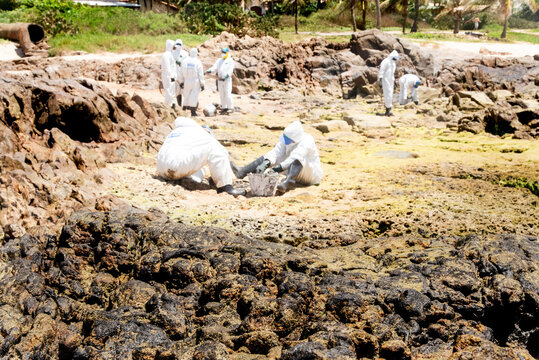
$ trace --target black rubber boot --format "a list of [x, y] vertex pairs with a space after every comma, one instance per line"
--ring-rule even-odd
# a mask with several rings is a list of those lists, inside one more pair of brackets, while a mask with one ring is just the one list
[[295, 185], [295, 178], [301, 171], [303, 167], [303, 166], [299, 160], [294, 160], [294, 162], [289, 167], [286, 179], [277, 186], [277, 191], [281, 193], [284, 193], [290, 189]]
[[226, 185], [217, 189], [217, 193], [220, 193], [225, 192], [236, 197], [242, 195], [246, 195], [246, 190], [244, 189], [237, 189], [232, 186], [233, 185]]
[[190, 107], [191, 115], [192, 117], [196, 117], [199, 115], [196, 112], [196, 107]]
[[386, 106], [386, 109], [385, 116], [393, 116], [393, 113], [391, 112], [391, 108], [387, 108]]
[[233, 172], [235, 176], [239, 179], [243, 179], [247, 174], [255, 172], [257, 167], [264, 161], [264, 157], [262, 156], [261, 156], [254, 161], [247, 165], [243, 167], [239, 168], [233, 163], [235, 162], [230, 162], [230, 165]]
[[182, 100], [182, 95], [177, 95], [177, 102], [180, 108], [181, 108]]

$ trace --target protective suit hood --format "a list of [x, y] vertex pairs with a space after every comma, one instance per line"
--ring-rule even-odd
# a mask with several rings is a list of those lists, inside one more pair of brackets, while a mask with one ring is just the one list
[[189, 118], [183, 117], [178, 117], [177, 119], [176, 117], [174, 124], [175, 124], [175, 128], [182, 127], [195, 127], [199, 126], [195, 121]]
[[397, 51], [395, 50], [394, 50], [390, 53], [389, 58], [394, 59], [395, 57], [397, 61], [399, 57], [399, 56]]
[[295, 121], [290, 124], [284, 129], [284, 135], [290, 139], [297, 143], [303, 138], [304, 134], [304, 132], [300, 121]]
[[183, 46], [183, 41], [181, 39], [177, 39], [175, 42], [175, 45], [180, 47], [181, 49]]
[[189, 56], [195, 58], [198, 56], [198, 50], [196, 48], [192, 48], [190, 51]]
[[169, 39], [167, 40], [166, 41], [166, 51], [168, 52], [172, 52], [174, 45], [174, 41]]

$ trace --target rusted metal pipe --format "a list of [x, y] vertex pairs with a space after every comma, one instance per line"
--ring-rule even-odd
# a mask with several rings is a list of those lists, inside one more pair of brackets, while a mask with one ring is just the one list
[[8, 39], [10, 40], [17, 41], [20, 45], [25, 55], [27, 55], [32, 49], [34, 44], [39, 43], [45, 37], [44, 29], [39, 25], [31, 23], [16, 23], [6, 24], [0, 23], [0, 38]]

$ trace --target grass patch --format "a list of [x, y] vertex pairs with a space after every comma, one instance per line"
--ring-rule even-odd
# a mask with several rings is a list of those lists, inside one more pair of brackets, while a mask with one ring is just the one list
[[59, 55], [67, 51], [83, 51], [92, 53], [97, 52], [130, 52], [135, 51], [144, 53], [163, 52], [166, 39], [176, 39], [181, 38], [185, 45], [190, 47], [197, 46], [212, 37], [209, 35], [177, 34], [171, 34], [155, 36], [145, 35], [141, 34], [129, 36], [117, 35], [112, 35], [104, 33], [84, 33], [75, 35], [59, 35], [49, 40], [50, 50], [50, 55]]
[[[505, 40], [513, 42], [526, 42], [535, 44], [539, 44], [539, 34], [537, 35], [526, 32], [515, 32], [508, 28], [506, 36], [507, 35]], [[503, 26], [496, 24], [491, 24], [482, 29], [489, 37], [497, 39], [501, 39], [501, 34], [503, 31]], [[537, 29], [533, 29], [532, 32], [537, 32]]]
[[529, 189], [534, 195], [539, 196], [539, 181], [534, 181], [524, 178], [518, 178], [514, 179], [509, 179], [501, 180], [497, 181], [498, 184], [503, 186], [505, 187], [524, 188]]

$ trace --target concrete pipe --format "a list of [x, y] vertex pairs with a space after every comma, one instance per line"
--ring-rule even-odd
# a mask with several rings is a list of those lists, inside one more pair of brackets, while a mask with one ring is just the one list
[[16, 23], [6, 24], [0, 23], [0, 38], [8, 39], [10, 40], [17, 41], [20, 45], [25, 55], [32, 50], [34, 44], [36, 44], [42, 40], [45, 36], [44, 29], [40, 25], [29, 23]]

